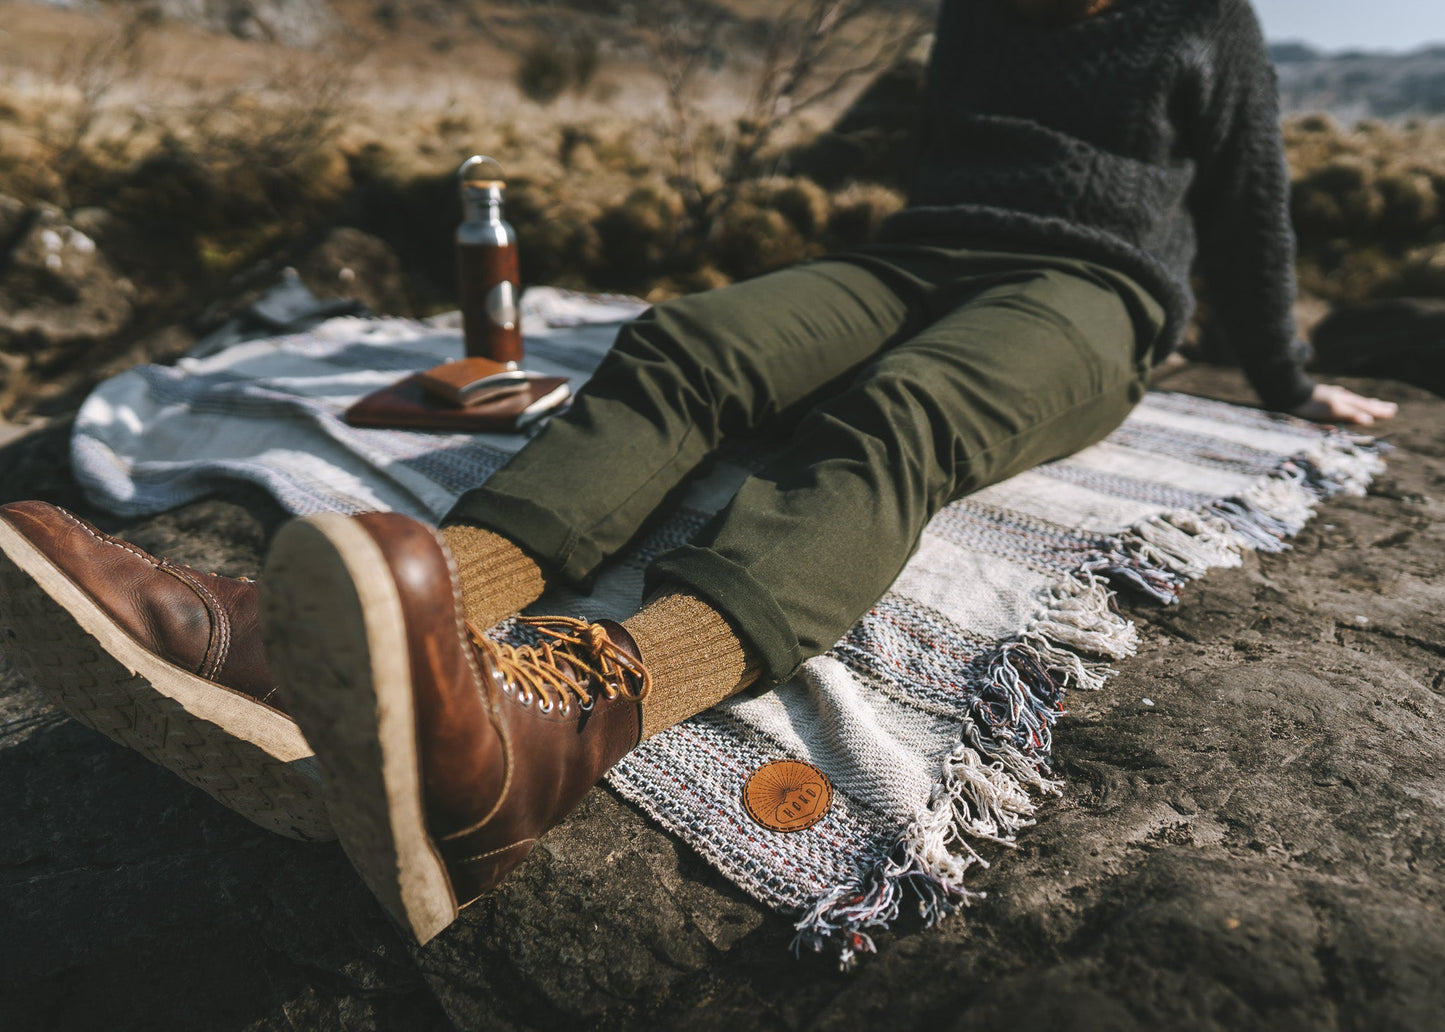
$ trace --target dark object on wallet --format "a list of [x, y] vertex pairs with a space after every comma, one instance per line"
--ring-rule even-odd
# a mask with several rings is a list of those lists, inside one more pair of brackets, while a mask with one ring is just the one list
[[419, 386], [451, 405], [466, 407], [494, 400], [526, 389], [529, 382], [541, 378], [541, 374], [527, 372], [484, 357], [472, 357], [442, 364], [417, 374]]
[[566, 377], [531, 375], [522, 389], [466, 407], [451, 404], [424, 389], [420, 382], [421, 373], [415, 373], [388, 387], [365, 396], [347, 409], [343, 417], [350, 426], [370, 428], [436, 430], [440, 431], [510, 433], [521, 432], [536, 421], [561, 409], [570, 397]]
[[1338, 308], [1316, 326], [1313, 336], [1316, 358], [1313, 370], [1329, 374], [1393, 378], [1422, 387], [1445, 397], [1445, 299], [1403, 297]]

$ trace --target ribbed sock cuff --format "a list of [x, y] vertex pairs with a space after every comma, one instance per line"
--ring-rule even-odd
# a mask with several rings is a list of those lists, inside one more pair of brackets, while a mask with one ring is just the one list
[[645, 588], [654, 598], [665, 590], [697, 597], [722, 614], [762, 665], [763, 676], [773, 685], [788, 680], [807, 656], [785, 612], [768, 588], [751, 576], [747, 569], [711, 549], [687, 544], [673, 549], [654, 560], [645, 572]]
[[646, 738], [712, 706], [755, 682], [761, 674], [762, 665], [722, 615], [696, 596], [665, 589], [623, 625], [637, 643], [643, 661], [652, 676], [652, 690], [642, 705], [642, 738]]
[[458, 523], [443, 527], [440, 531], [456, 559], [464, 608], [469, 621], [479, 629], [485, 629], [514, 614], [540, 597], [547, 585], [539, 565], [519, 547], [502, 535], [478, 526]]

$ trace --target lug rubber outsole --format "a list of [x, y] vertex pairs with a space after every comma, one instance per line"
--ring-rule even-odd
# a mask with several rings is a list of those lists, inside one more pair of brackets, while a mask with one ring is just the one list
[[262, 580], [262, 622], [272, 667], [287, 694], [290, 709], [316, 751], [332, 823], [351, 862], [390, 917], [423, 945], [455, 919], [459, 911], [444, 863], [434, 847], [425, 824], [405, 620], [398, 591], [380, 547], [352, 517], [324, 514], [288, 523], [275, 537]]
[[74, 719], [165, 768], [264, 829], [302, 841], [324, 841], [336, 838], [324, 805], [319, 770], [312, 751], [295, 722], [255, 700], [177, 667], [138, 643], [89, 596], [11, 525], [0, 519], [0, 645], [22, 675], [43, 689]]

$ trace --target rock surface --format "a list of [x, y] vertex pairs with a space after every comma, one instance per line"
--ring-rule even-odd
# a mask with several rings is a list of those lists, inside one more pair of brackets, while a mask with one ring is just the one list
[[[803, 1028], [936, 1027], [962, 1030], [1203, 1029], [1437, 1029], [1445, 1009], [1445, 734], [1439, 718], [1445, 705], [1445, 401], [1400, 384], [1353, 383], [1403, 404], [1386, 433], [1397, 449], [1367, 498], [1331, 500], [1285, 554], [1248, 556], [1242, 569], [1211, 572], [1170, 609], [1127, 603], [1146, 644], [1100, 693], [1076, 694], [1055, 738], [1066, 793], [973, 883], [989, 897], [932, 930], [908, 924], [880, 937], [880, 953], [845, 976], [825, 957], [787, 954], [792, 929], [607, 790], [595, 790], [512, 877], [423, 950], [410, 946], [391, 928], [334, 845], [304, 845], [266, 835], [169, 775], [69, 720], [0, 664], [0, 1029], [299, 1029]], [[251, 574], [282, 515], [266, 499], [237, 494], [126, 525], [101, 520], [150, 550], [230, 574]], [[0, 448], [0, 502], [30, 495], [85, 509], [65, 467], [65, 427], [57, 424]], [[1232, 371], [1188, 367], [1167, 374], [1165, 386], [1243, 400], [1243, 384]]]
[[401, 263], [394, 251], [381, 239], [352, 227], [338, 227], [330, 230], [318, 244], [302, 256], [295, 267], [301, 278], [318, 297], [338, 297], [359, 301], [374, 313], [409, 315], [413, 311], [407, 294]]
[[4, 373], [0, 394], [0, 411], [7, 409], [15, 398], [34, 393], [39, 384], [50, 390], [67, 381], [69, 370], [83, 367], [130, 321], [136, 289], [97, 248], [95, 240], [70, 222], [63, 211], [45, 203], [26, 210], [7, 198], [0, 198], [0, 372]]
[[1445, 397], [1445, 296], [1389, 298], [1335, 309], [1318, 324], [1312, 337], [1317, 368], [1340, 375], [1391, 375]]
[[98, 381], [140, 363], [173, 361], [195, 342], [197, 331], [211, 331], [276, 285], [291, 261], [301, 279], [319, 298], [353, 300], [375, 314], [412, 315], [414, 310], [399, 258], [385, 241], [350, 226], [335, 226], [316, 236], [302, 236], [224, 282], [182, 259], [186, 248], [146, 221], [127, 221], [107, 209], [86, 206], [69, 213], [46, 203], [27, 205], [0, 193], [0, 418], [20, 419], [72, 411]]

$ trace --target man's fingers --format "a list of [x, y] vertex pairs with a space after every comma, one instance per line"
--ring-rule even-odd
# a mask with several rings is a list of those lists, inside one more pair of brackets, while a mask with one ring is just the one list
[[1308, 401], [1294, 410], [1295, 415], [1321, 422], [1346, 422], [1369, 427], [1380, 419], [1389, 419], [1397, 414], [1398, 404], [1360, 395], [1338, 385], [1318, 384]]
[[1358, 395], [1351, 392], [1347, 392], [1337, 400], [1336, 407], [1341, 418], [1347, 418], [1360, 425], [1373, 425], [1376, 420], [1392, 418], [1398, 412], [1398, 407], [1395, 403]]

